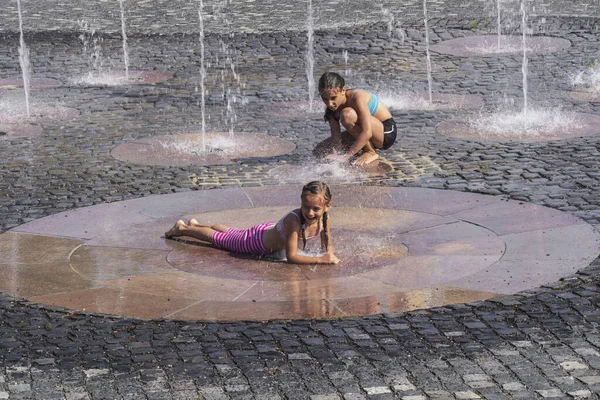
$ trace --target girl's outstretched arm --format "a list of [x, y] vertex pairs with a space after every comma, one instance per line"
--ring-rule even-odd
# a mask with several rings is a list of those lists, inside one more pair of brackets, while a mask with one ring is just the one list
[[342, 144], [341, 129], [339, 121], [332, 117], [327, 121], [329, 121], [331, 134], [332, 144], [332, 149], [334, 153], [342, 151]]
[[329, 248], [327, 252], [320, 256], [309, 256], [297, 254], [298, 239], [299, 239], [298, 233], [300, 229], [300, 223], [295, 218], [291, 220], [286, 219], [285, 223], [288, 234], [286, 242], [286, 257], [288, 262], [294, 264], [336, 264], [341, 261], [333, 254], [333, 247]]

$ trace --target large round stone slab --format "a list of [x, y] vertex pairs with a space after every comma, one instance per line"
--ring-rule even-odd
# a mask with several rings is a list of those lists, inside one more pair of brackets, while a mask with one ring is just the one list
[[[62, 86], [62, 82], [58, 80], [50, 78], [30, 78], [30, 89], [39, 89], [57, 87]], [[0, 91], [12, 90], [19, 89], [23, 88], [23, 78], [5, 78], [0, 80]]]
[[[477, 194], [417, 188], [397, 188], [345, 185], [332, 187], [331, 231], [336, 253], [342, 261], [339, 265], [291, 265], [274, 256], [260, 258], [229, 253], [190, 238], [165, 239], [163, 234], [178, 219], [195, 218], [206, 224], [220, 223], [242, 228], [261, 222], [275, 221], [299, 205], [300, 185], [207, 190], [154, 196], [78, 209], [29, 222], [0, 235], [0, 251], [3, 255], [3, 267], [0, 271], [0, 291], [39, 303], [63, 307], [76, 311], [145, 318], [166, 318], [190, 320], [254, 320], [302, 318], [325, 318], [402, 311], [486, 299], [537, 287], [557, 280], [587, 266], [600, 252], [599, 234], [588, 224], [569, 214], [545, 207]], [[305, 251], [314, 252], [320, 243], [310, 240]]]
[[[482, 36], [474, 36], [458, 38], [446, 41], [430, 46], [430, 50], [440, 53], [463, 57], [476, 56], [499, 56], [519, 54], [523, 54], [523, 39], [521, 35], [509, 36], [502, 35], [499, 40], [498, 35], [486, 35]], [[526, 49], [528, 54], [545, 54], [552, 53], [564, 50], [571, 46], [570, 41], [565, 39], [552, 37], [538, 36], [531, 36], [526, 38]]]
[[169, 166], [209, 165], [230, 164], [236, 159], [255, 157], [267, 158], [282, 155], [292, 152], [296, 147], [294, 143], [281, 138], [264, 134], [256, 134], [236, 133], [233, 137], [225, 132], [206, 132], [204, 135], [197, 133], [157, 136], [139, 139], [115, 147], [111, 152], [112, 157], [125, 162], [142, 165]]

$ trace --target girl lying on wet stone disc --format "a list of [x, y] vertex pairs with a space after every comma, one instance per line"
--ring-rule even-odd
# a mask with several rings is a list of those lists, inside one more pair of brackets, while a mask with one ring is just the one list
[[[320, 77], [318, 89], [322, 99], [326, 106], [325, 120], [329, 122], [331, 130], [331, 137], [318, 144], [312, 152], [317, 158], [327, 158], [342, 162], [347, 161], [362, 150], [362, 154], [352, 163], [356, 165], [365, 165], [380, 158], [375, 149], [387, 149], [392, 146], [396, 139], [397, 133], [396, 124], [391, 114], [384, 104], [372, 93], [357, 89], [347, 89], [344, 78], [339, 74], [332, 72], [327, 72]], [[340, 124], [347, 130], [341, 132]]]
[[[294, 264], [336, 264], [341, 261], [334, 255], [330, 232], [330, 225], [331, 219], [327, 212], [331, 205], [331, 195], [329, 187], [324, 182], [314, 181], [303, 186], [301, 197], [301, 208], [289, 212], [275, 224], [271, 223], [263, 223], [244, 230], [231, 228], [221, 224], [211, 226], [203, 225], [192, 218], [187, 225], [183, 220], [178, 220], [172, 228], [164, 234], [166, 238], [186, 236], [212, 243], [215, 247], [233, 252], [260, 255], [270, 254], [285, 250], [287, 261]], [[319, 236], [324, 254], [317, 256], [304, 255], [297, 253], [299, 239], [303, 241], [303, 250], [307, 241]]]

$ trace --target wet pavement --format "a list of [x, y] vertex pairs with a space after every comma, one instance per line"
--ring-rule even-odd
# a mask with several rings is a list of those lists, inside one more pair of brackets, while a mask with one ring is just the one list
[[[438, 250], [447, 255], [458, 249], [514, 250], [518, 257], [500, 259], [530, 276], [527, 285], [486, 300], [495, 280], [482, 280], [488, 289], [468, 288], [486, 295], [465, 302], [459, 291], [446, 294], [443, 304], [417, 303], [412, 311], [385, 310], [373, 301], [363, 315], [309, 315], [253, 321], [242, 316], [235, 322], [170, 318], [168, 312], [153, 319], [116, 316], [118, 300], [110, 311], [93, 309], [90, 296], [53, 306], [38, 300], [66, 284], [88, 291], [91, 276], [111, 281], [116, 300], [133, 282], [147, 290], [159, 290], [131, 271], [177, 267], [178, 273], [226, 281], [242, 271], [247, 282], [266, 272], [241, 262], [244, 268], [203, 270], [189, 261], [188, 244], [161, 240], [157, 233], [143, 240], [136, 234], [162, 230], [157, 221], [137, 220], [145, 229], [125, 224], [139, 215], [105, 212], [134, 202], [147, 215], [165, 212], [164, 217], [202, 213], [194, 198], [225, 190], [271, 192], [278, 201], [289, 201], [276, 191], [298, 186], [316, 174], [310, 150], [329, 134], [320, 112], [301, 109], [273, 114], [278, 106], [307, 99], [305, 13], [297, 2], [230, 3], [219, 8], [207, 3], [205, 59], [208, 63], [206, 107], [209, 130], [265, 134], [292, 142], [296, 147], [284, 155], [240, 158], [223, 165], [162, 166], [123, 162], [110, 155], [117, 146], [147, 138], [196, 132], [200, 126], [200, 54], [197, 5], [192, 2], [137, 1], [128, 8], [130, 68], [139, 71], [166, 71], [174, 77], [161, 83], [117, 86], [83, 86], [78, 83], [95, 62], [89, 54], [101, 54], [104, 67], [123, 68], [118, 4], [78, 0], [66, 10], [64, 2], [23, 2], [25, 34], [35, 77], [62, 81], [62, 86], [34, 89], [35, 100], [79, 111], [71, 119], [39, 122], [43, 132], [23, 137], [4, 135], [0, 141], [0, 208], [2, 292], [0, 296], [0, 399], [194, 399], [291, 398], [330, 399], [392, 398], [423, 399], [599, 398], [600, 384], [598, 260], [594, 251], [600, 215], [598, 134], [548, 141], [494, 141], [440, 136], [435, 127], [443, 121], [479, 112], [465, 109], [391, 110], [402, 134], [397, 144], [380, 154], [393, 169], [382, 174], [325, 174], [348, 202], [357, 193], [406, 192], [408, 201], [379, 215], [356, 212], [371, 224], [381, 216], [381, 230], [412, 213], [428, 214], [431, 220], [449, 216], [409, 208], [415, 192], [432, 191], [440, 198], [438, 205], [465, 204], [461, 196], [484, 196], [497, 208], [512, 206], [523, 214], [508, 212], [517, 221], [569, 221], [560, 231], [541, 226], [535, 235], [501, 231], [512, 221], [483, 207], [479, 215], [451, 215], [465, 229], [447, 230], [435, 247], [421, 230], [405, 230], [424, 239], [400, 240], [394, 255], [401, 262], [416, 253]], [[315, 2], [315, 77], [331, 67], [347, 75], [350, 85], [381, 92], [426, 92], [427, 84], [421, 1], [382, 3], [382, 8], [362, 1]], [[600, 3], [548, 1], [535, 5], [529, 20], [533, 33], [568, 40], [572, 46], [549, 54], [530, 54], [528, 69], [530, 104], [599, 116], [600, 101], [573, 96], [572, 76], [598, 59]], [[483, 96], [483, 113], [523, 101], [520, 55], [464, 57], [432, 53], [433, 91], [450, 95]], [[495, 34], [494, 6], [482, 1], [430, 3], [431, 44], [467, 36]], [[19, 78], [17, 7], [1, 7], [0, 79]], [[490, 242], [455, 246], [446, 241], [470, 229], [492, 232]], [[353, 204], [341, 204], [340, 239], [351, 242]], [[127, 241], [174, 248], [170, 257], [125, 249]], [[376, 257], [339, 273], [338, 279], [377, 272]], [[518, 33], [518, 24], [506, 13], [506, 34]], [[454, 275], [465, 272], [440, 256], [440, 268], [454, 268]], [[539, 284], [533, 277], [550, 270], [554, 275]], [[240, 206], [227, 217], [250, 218]], [[84, 19], [96, 30], [83, 32], [77, 21]], [[289, 204], [266, 204], [265, 214]], [[80, 282], [64, 278], [64, 271], [76, 272]], [[181, 196], [179, 203], [160, 196]], [[290, 293], [272, 287], [269, 294]], [[100, 256], [105, 264], [90, 267]]]

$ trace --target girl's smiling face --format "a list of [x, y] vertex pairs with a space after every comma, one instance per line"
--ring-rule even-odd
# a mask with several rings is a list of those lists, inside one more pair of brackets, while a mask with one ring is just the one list
[[303, 195], [301, 201], [301, 211], [303, 215], [307, 225], [311, 225], [316, 222], [320, 220], [325, 212], [330, 208], [330, 204], [327, 203], [322, 195], [308, 193]]
[[343, 88], [334, 88], [322, 89], [320, 92], [321, 98], [329, 110], [336, 111], [340, 106], [346, 102], [346, 91], [345, 87]]

